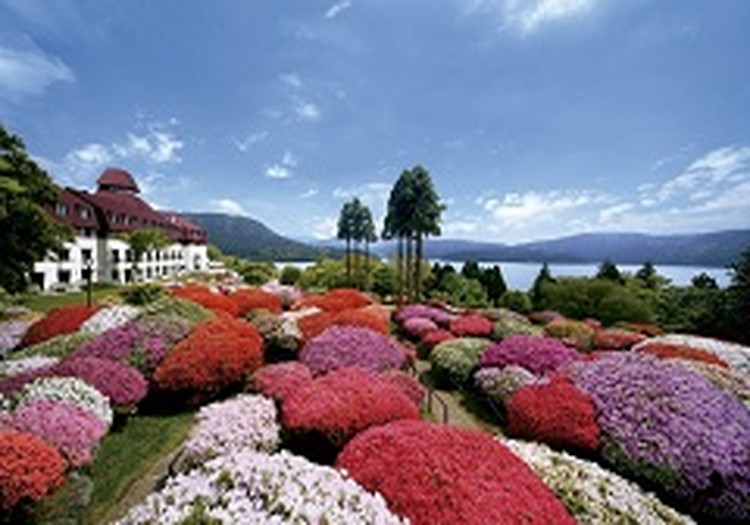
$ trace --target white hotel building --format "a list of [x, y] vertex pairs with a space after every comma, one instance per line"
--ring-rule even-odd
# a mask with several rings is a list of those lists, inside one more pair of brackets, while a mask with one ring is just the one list
[[173, 212], [158, 212], [137, 196], [139, 189], [133, 177], [123, 169], [109, 168], [98, 179], [98, 188], [94, 193], [70, 188], [61, 189], [59, 200], [51, 211], [55, 219], [71, 227], [75, 233], [74, 241], [65, 243], [61, 251], [34, 265], [34, 270], [31, 276], [32, 282], [44, 290], [81, 286], [86, 280], [86, 270], [91, 268], [91, 282], [125, 283], [133, 280], [133, 256], [128, 244], [120, 237], [137, 229], [150, 228], [161, 229], [173, 242], [162, 249], [148, 252], [137, 265], [139, 278], [147, 281], [159, 278], [171, 278], [190, 272], [208, 270], [206, 231]]

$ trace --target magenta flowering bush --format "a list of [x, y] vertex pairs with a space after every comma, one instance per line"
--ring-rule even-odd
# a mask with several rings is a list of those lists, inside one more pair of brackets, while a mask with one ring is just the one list
[[447, 327], [454, 318], [451, 314], [441, 309], [422, 304], [410, 304], [398, 310], [394, 317], [395, 321], [403, 325], [408, 319], [415, 318], [421, 318], [428, 319], [440, 326]]
[[306, 344], [299, 353], [299, 360], [310, 368], [314, 375], [319, 375], [342, 368], [351, 367], [358, 367], [374, 372], [378, 372], [393, 368], [400, 368], [406, 363], [407, 353], [403, 346], [394, 339], [369, 329], [351, 326], [332, 326]]
[[107, 397], [114, 408], [131, 408], [138, 404], [147, 394], [148, 384], [141, 373], [133, 367], [127, 366], [115, 361], [92, 357], [78, 357], [65, 360], [54, 367], [54, 375], [62, 377], [75, 377], [83, 380], [94, 387]]
[[621, 472], [649, 481], [698, 519], [726, 523], [746, 523], [750, 517], [750, 413], [739, 400], [723, 391], [704, 378], [680, 365], [647, 354], [646, 353], [603, 353], [594, 360], [573, 362], [566, 367], [575, 383], [594, 398], [598, 423], [602, 430], [603, 456]]
[[50, 400], [36, 400], [21, 406], [10, 415], [1, 419], [0, 424], [13, 428], [19, 431], [37, 436], [58, 450], [69, 465], [75, 468], [88, 464], [92, 461], [96, 447], [106, 432], [106, 424], [90, 412], [69, 402]]
[[548, 337], [528, 335], [510, 335], [502, 341], [487, 348], [480, 357], [480, 363], [482, 367], [497, 367], [502, 368], [509, 365], [517, 365], [523, 367], [537, 375], [541, 375], [554, 370], [562, 364], [578, 359], [578, 353], [564, 344], [560, 340]]
[[403, 329], [406, 334], [412, 337], [421, 338], [428, 333], [432, 331], [438, 330], [438, 325], [433, 321], [431, 319], [418, 317], [414, 317], [405, 320], [402, 326]]

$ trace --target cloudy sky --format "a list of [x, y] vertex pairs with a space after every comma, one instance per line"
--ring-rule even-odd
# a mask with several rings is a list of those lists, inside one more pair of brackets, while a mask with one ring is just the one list
[[513, 243], [589, 231], [693, 232], [750, 227], [750, 3], [746, 0], [241, 0], [204, 1], [190, 0], [0, 0], [0, 122], [25, 139], [29, 150], [60, 184], [91, 188], [105, 166], [125, 167], [138, 179], [146, 199], [162, 208], [250, 215], [284, 234], [299, 238], [330, 237], [343, 201], [357, 195], [381, 218], [390, 188], [402, 170], [419, 163], [427, 168], [447, 209], [443, 217], [443, 236]]

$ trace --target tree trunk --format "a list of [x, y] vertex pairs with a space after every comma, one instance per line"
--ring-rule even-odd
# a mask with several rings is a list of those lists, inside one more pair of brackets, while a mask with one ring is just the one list
[[413, 284], [412, 280], [413, 260], [413, 248], [412, 235], [413, 234], [409, 233], [406, 238], [407, 242], [406, 249], [406, 270], [405, 274], [406, 282], [406, 291], [409, 302], [413, 302]]
[[347, 285], [351, 285], [351, 239], [348, 235], [346, 238], [346, 252], [345, 254], [346, 260], [345, 264], [346, 268], [346, 273]]
[[423, 241], [422, 234], [418, 232], [416, 236], [416, 253], [414, 285], [415, 287], [415, 297], [417, 301], [421, 301], [421, 265], [423, 254]]
[[365, 242], [365, 265], [364, 280], [364, 284], [363, 288], [366, 292], [368, 288], [367, 284], [368, 282], [369, 268], [369, 242], [367, 239]]
[[399, 234], [398, 239], [397, 269], [398, 271], [398, 286], [399, 304], [403, 298], [404, 292], [404, 253], [403, 236]]

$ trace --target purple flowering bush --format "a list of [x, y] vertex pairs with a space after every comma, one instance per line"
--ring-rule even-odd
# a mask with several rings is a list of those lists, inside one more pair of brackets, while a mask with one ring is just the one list
[[455, 317], [442, 309], [422, 304], [410, 304], [398, 310], [394, 317], [395, 321], [403, 325], [408, 319], [415, 318], [423, 318], [428, 319], [440, 326], [447, 327]]
[[405, 333], [410, 336], [418, 339], [423, 337], [426, 334], [439, 328], [436, 323], [429, 318], [413, 317], [405, 320], [402, 327]]
[[127, 366], [115, 361], [92, 357], [76, 357], [63, 361], [54, 367], [54, 375], [62, 377], [75, 377], [83, 380], [94, 387], [107, 397], [114, 408], [126, 409], [135, 407], [147, 394], [148, 384], [141, 373], [133, 367]]
[[299, 360], [310, 368], [315, 377], [337, 369], [348, 367], [359, 367], [370, 371], [377, 372], [393, 368], [399, 369], [405, 364], [407, 357], [406, 350], [395, 339], [366, 328], [342, 325], [329, 327], [324, 332], [307, 343], [299, 353]]
[[722, 523], [746, 523], [750, 518], [750, 414], [738, 399], [726, 393], [701, 376], [680, 365], [646, 354], [630, 353], [603, 353], [594, 360], [573, 362], [566, 367], [575, 383], [593, 397], [597, 413], [597, 422], [602, 430], [603, 456], [622, 473], [647, 480], [697, 518]]
[[577, 359], [579, 353], [563, 344], [560, 340], [548, 337], [516, 334], [508, 336], [502, 341], [487, 348], [480, 357], [480, 363], [482, 367], [495, 367], [502, 368], [509, 365], [517, 365], [525, 368], [535, 374], [541, 375], [554, 370], [563, 364]]
[[92, 462], [96, 447], [106, 432], [106, 424], [90, 412], [69, 402], [41, 399], [21, 406], [8, 416], [0, 419], [0, 424], [11, 427], [19, 431], [31, 434], [40, 438], [57, 449], [70, 466], [76, 468]]

